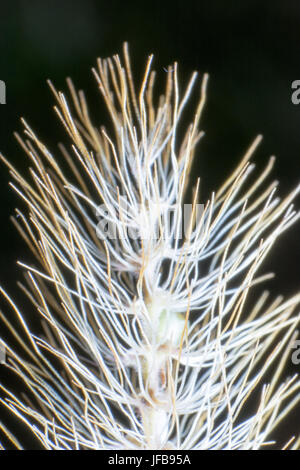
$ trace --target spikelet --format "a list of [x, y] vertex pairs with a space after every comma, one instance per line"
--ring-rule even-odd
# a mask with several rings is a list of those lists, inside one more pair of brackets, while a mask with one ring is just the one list
[[[66, 171], [23, 119], [26, 139], [17, 138], [31, 161], [31, 182], [27, 181], [8, 161], [14, 188], [27, 207], [24, 213], [18, 210], [15, 223], [33, 253], [36, 263], [31, 265], [20, 263], [26, 272], [26, 285], [22, 286], [40, 320], [44, 333], [34, 335], [21, 312], [5, 291], [1, 290], [17, 319], [22, 333], [11, 327], [7, 313], [1, 313], [1, 320], [10, 330], [23, 353], [19, 355], [6, 341], [7, 364], [24, 382], [25, 400], [3, 387], [6, 398], [1, 402], [30, 429], [44, 449], [258, 449], [267, 444], [269, 435], [283, 418], [299, 401], [299, 379], [296, 375], [282, 382], [281, 375], [290, 356], [299, 317], [295, 311], [300, 299], [299, 294], [286, 301], [279, 297], [271, 301], [264, 291], [251, 309], [245, 301], [252, 286], [271, 277], [257, 272], [277, 237], [294, 223], [299, 216], [291, 204], [300, 187], [282, 200], [275, 196], [277, 183], [266, 183], [274, 158], [250, 185], [249, 178], [255, 168], [250, 159], [261, 139], [257, 137], [234, 172], [208, 201], [201, 205], [197, 180], [190, 205], [184, 206], [196, 145], [204, 134], [198, 128], [205, 101], [208, 76], [203, 75], [200, 86], [195, 72], [183, 92], [179, 92], [177, 64], [167, 70], [165, 91], [156, 106], [153, 90], [155, 74], [151, 69], [152, 55], [148, 60], [144, 77], [138, 93], [133, 80], [127, 45], [124, 44], [124, 66], [119, 57], [98, 61], [94, 74], [111, 119], [111, 130], [92, 125], [83, 91], [77, 93], [70, 79], [68, 83], [72, 104], [50, 84], [57, 103], [55, 110], [72, 142], [72, 149], [60, 148], [70, 169]], [[180, 125], [184, 109], [192, 93], [200, 95], [192, 121], [184, 133]], [[17, 448], [23, 447], [3, 424], [2, 431]], [[271, 365], [273, 370], [270, 383], [264, 384], [264, 378]]]

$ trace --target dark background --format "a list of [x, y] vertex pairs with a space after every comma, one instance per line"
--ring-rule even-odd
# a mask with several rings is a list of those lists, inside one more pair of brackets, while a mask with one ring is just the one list
[[[129, 41], [132, 62], [139, 78], [149, 53], [155, 53], [154, 67], [163, 82], [165, 75], [164, 69], [176, 59], [182, 79], [187, 77], [193, 70], [210, 73], [207, 105], [201, 124], [207, 135], [199, 146], [196, 173], [202, 177], [203, 199], [218, 186], [236, 165], [247, 147], [258, 133], [264, 134], [264, 140], [255, 156], [258, 168], [262, 167], [274, 153], [277, 157], [273, 179], [281, 180], [280, 194], [284, 195], [299, 182], [300, 124], [300, 107], [291, 103], [291, 82], [300, 78], [300, 1], [189, 1], [138, 1], [54, 0], [50, 1], [32, 0], [1, 2], [0, 13], [0, 79], [7, 83], [7, 105], [0, 105], [0, 151], [23, 173], [29, 163], [13, 138], [13, 131], [21, 129], [19, 118], [23, 115], [53, 152], [58, 141], [68, 142], [52, 108], [54, 101], [45, 80], [51, 77], [57, 88], [65, 90], [65, 77], [72, 76], [77, 87], [85, 90], [94, 120], [102, 123], [105, 119], [91, 68], [99, 56], [104, 57], [120, 52], [124, 40]], [[2, 165], [0, 169], [1, 213], [0, 282], [14, 297], [22, 299], [16, 292], [15, 283], [22, 275], [15, 261], [27, 255], [27, 250], [9, 220], [19, 202], [9, 186], [7, 169]], [[275, 271], [277, 276], [265, 286], [276, 296], [279, 292], [287, 296], [296, 293], [299, 287], [299, 223], [281, 237], [265, 265], [265, 270]], [[282, 443], [292, 434], [300, 431], [300, 411], [298, 408], [283, 424], [275, 437]], [[290, 366], [290, 372], [294, 372], [300, 367]]]

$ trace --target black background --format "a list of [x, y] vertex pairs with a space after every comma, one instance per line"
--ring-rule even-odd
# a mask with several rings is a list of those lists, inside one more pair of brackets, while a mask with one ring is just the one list
[[[7, 89], [7, 105], [0, 105], [0, 150], [22, 173], [28, 166], [27, 159], [14, 140], [12, 131], [21, 130], [19, 118], [23, 115], [54, 153], [58, 141], [68, 141], [52, 109], [54, 101], [45, 81], [50, 77], [59, 89], [66, 89], [65, 78], [71, 75], [77, 87], [85, 89], [94, 121], [101, 123], [106, 120], [91, 69], [99, 56], [104, 57], [120, 52], [124, 40], [129, 41], [132, 62], [139, 79], [148, 54], [155, 53], [154, 67], [164, 83], [165, 67], [178, 60], [180, 77], [186, 79], [193, 70], [210, 73], [207, 104], [202, 123], [206, 136], [199, 146], [195, 174], [202, 176], [203, 199], [219, 185], [235, 166], [247, 147], [258, 133], [264, 134], [264, 140], [255, 156], [258, 168], [262, 167], [273, 153], [277, 156], [273, 179], [280, 179], [280, 195], [286, 195], [299, 182], [300, 124], [300, 107], [291, 103], [291, 82], [300, 78], [300, 1], [172, 1], [127, 1], [66, 0], [62, 1], [15, 0], [0, 3], [0, 79], [5, 81]], [[23, 299], [16, 291], [15, 284], [23, 275], [15, 263], [17, 259], [30, 259], [27, 250], [9, 220], [19, 202], [8, 184], [9, 177], [6, 167], [0, 166], [1, 211], [0, 282], [15, 298]], [[299, 289], [299, 223], [280, 238], [264, 266], [265, 270], [276, 271], [276, 278], [266, 284], [274, 296], [280, 293], [289, 296]], [[282, 425], [276, 436], [281, 444], [293, 433], [299, 433], [300, 412], [298, 408]], [[290, 373], [299, 369], [290, 365]]]

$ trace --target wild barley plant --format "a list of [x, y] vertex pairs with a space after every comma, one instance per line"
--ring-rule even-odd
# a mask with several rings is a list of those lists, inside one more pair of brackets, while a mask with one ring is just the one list
[[[165, 92], [155, 106], [153, 95], [155, 72], [151, 70], [152, 55], [148, 60], [144, 77], [138, 93], [133, 80], [128, 50], [124, 45], [124, 66], [119, 57], [98, 61], [94, 74], [111, 119], [111, 130], [92, 125], [83, 91], [77, 93], [72, 82], [68, 81], [75, 117], [65, 96], [50, 84], [57, 102], [55, 109], [72, 142], [71, 150], [60, 146], [69, 169], [63, 168], [24, 120], [26, 140], [16, 137], [32, 162], [30, 183], [5, 159], [14, 181], [12, 185], [28, 207], [25, 213], [18, 210], [15, 223], [34, 255], [37, 265], [20, 264], [26, 271], [26, 284], [22, 286], [39, 318], [44, 332], [38, 335], [31, 332], [24, 316], [2, 288], [2, 293], [14, 312], [21, 331], [13, 329], [6, 313], [1, 313], [1, 320], [10, 330], [23, 353], [19, 353], [3, 341], [7, 354], [7, 366], [23, 380], [27, 393], [24, 399], [3, 387], [6, 397], [2, 402], [10, 412], [24, 422], [45, 449], [258, 449], [267, 444], [269, 435], [299, 400], [299, 379], [295, 376], [281, 383], [281, 374], [290, 356], [299, 317], [294, 313], [300, 294], [284, 302], [281, 297], [269, 302], [266, 291], [257, 298], [251, 309], [245, 302], [250, 289], [270, 275], [255, 275], [274, 242], [298, 217], [291, 204], [299, 188], [281, 201], [275, 196], [276, 184], [265, 183], [274, 163], [273, 157], [263, 172], [249, 185], [248, 180], [255, 166], [248, 162], [262, 137], [257, 137], [236, 169], [200, 210], [199, 179], [195, 184], [187, 218], [183, 208], [196, 146], [203, 134], [198, 128], [205, 101], [208, 76], [204, 75], [199, 88], [197, 73], [193, 74], [182, 94], [179, 89], [176, 63], [167, 70]], [[179, 141], [177, 135], [184, 109], [196, 87], [200, 96], [192, 121]], [[3, 424], [2, 431], [17, 448], [23, 447]], [[270, 382], [263, 386], [263, 379], [272, 365]], [[294, 439], [293, 448], [299, 447], [299, 439]]]

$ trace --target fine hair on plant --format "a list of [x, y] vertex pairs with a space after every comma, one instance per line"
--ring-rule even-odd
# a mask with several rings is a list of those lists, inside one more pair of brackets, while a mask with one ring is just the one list
[[[192, 179], [193, 157], [202, 154], [198, 145], [204, 134], [199, 127], [207, 92], [208, 76], [194, 73], [185, 85], [179, 81], [177, 62], [162, 73], [166, 80], [164, 92], [158, 96], [155, 87], [156, 74], [152, 69], [153, 56], [149, 56], [141, 84], [137, 86], [131, 66], [128, 46], [125, 42], [122, 60], [118, 55], [98, 62], [93, 72], [111, 123], [106, 128], [92, 123], [84, 93], [76, 90], [71, 80], [67, 78], [68, 96], [60, 92], [49, 81], [56, 103], [55, 110], [71, 143], [59, 146], [57, 154], [51, 152], [23, 118], [24, 137], [15, 136], [30, 160], [30, 176], [25, 177], [2, 155], [12, 177], [12, 186], [22, 201], [23, 209], [17, 209], [14, 223], [29, 247], [32, 262], [20, 262], [26, 281], [20, 285], [42, 330], [38, 334], [5, 289], [1, 288], [5, 307], [0, 313], [0, 321], [14, 341], [3, 339], [1, 343], [6, 355], [4, 366], [17, 374], [23, 385], [22, 395], [1, 384], [3, 407], [25, 424], [43, 449], [179, 449], [259, 449], [271, 443], [270, 436], [282, 420], [299, 402], [300, 381], [297, 375], [286, 378], [285, 369], [292, 353], [291, 347], [297, 336], [299, 293], [287, 300], [272, 296], [258, 285], [272, 277], [260, 271], [261, 265], [277, 238], [300, 217], [293, 205], [299, 186], [281, 200], [277, 195], [277, 182], [268, 182], [274, 158], [259, 173], [250, 160], [262, 138], [258, 136], [223, 185], [204, 202], [201, 198], [200, 179]], [[22, 449], [23, 445], [9, 426], [1, 423], [2, 449], [7, 445]], [[291, 436], [287, 448], [299, 448], [299, 436]], [[248, 295], [255, 287], [255, 301], [249, 304]]]

